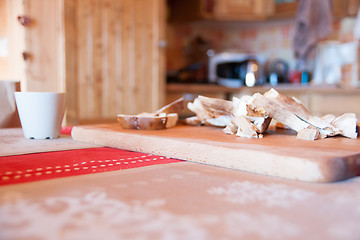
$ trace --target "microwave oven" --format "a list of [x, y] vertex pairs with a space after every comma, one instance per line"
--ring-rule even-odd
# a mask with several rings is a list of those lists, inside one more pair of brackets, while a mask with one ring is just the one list
[[216, 84], [228, 87], [239, 87], [246, 86], [251, 87], [257, 85], [263, 85], [266, 81], [266, 77], [264, 71], [264, 67], [266, 60], [262, 55], [231, 52], [222, 52], [213, 55], [209, 59], [208, 78], [210, 83], [216, 83]]

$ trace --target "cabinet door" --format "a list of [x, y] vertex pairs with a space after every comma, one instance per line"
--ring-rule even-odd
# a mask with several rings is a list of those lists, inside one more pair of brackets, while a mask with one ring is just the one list
[[165, 0], [65, 0], [65, 16], [66, 88], [68, 96], [68, 109], [67, 116], [69, 124], [97, 122], [107, 119], [114, 122], [118, 113], [131, 114], [154, 111], [164, 104], [165, 86], [165, 67], [163, 46], [165, 25]]
[[215, 18], [219, 19], [240, 20], [249, 20], [264, 19], [273, 12], [274, 8], [274, 1], [264, 0], [216, 0], [214, 8], [214, 14]]

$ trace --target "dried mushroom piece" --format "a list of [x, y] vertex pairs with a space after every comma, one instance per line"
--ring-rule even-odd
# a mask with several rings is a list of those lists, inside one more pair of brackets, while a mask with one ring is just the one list
[[203, 108], [202, 104], [198, 98], [196, 98], [193, 102], [189, 102], [187, 105], [188, 109], [196, 114], [196, 118], [200, 121], [201, 124], [204, 124], [205, 120], [209, 118], [210, 118], [214, 117]]
[[294, 114], [299, 118], [305, 122], [319, 129], [321, 135], [326, 136], [330, 136], [335, 135], [339, 133], [337, 129], [326, 121], [316, 116], [312, 116], [300, 100], [283, 95], [279, 93], [274, 89], [270, 89], [270, 90], [263, 94], [266, 98], [270, 99], [282, 107], [288, 110]]
[[191, 117], [185, 118], [183, 121], [185, 124], [194, 126], [198, 126], [202, 124], [202, 122], [197, 116], [193, 116]]
[[237, 132], [238, 128], [238, 126], [232, 121], [223, 129], [224, 133], [229, 134], [235, 134]]
[[244, 116], [236, 116], [238, 117], [234, 117], [233, 120], [234, 124], [238, 127], [236, 134], [237, 136], [251, 138], [258, 138], [258, 135], [256, 126], [252, 123]]
[[183, 97], [180, 98], [176, 100], [156, 111], [155, 114], [165, 113], [169, 114], [170, 113], [178, 113], [178, 114], [184, 111], [186, 106], [185, 105], [185, 101]]
[[232, 117], [227, 115], [226, 116], [224, 115], [225, 116], [220, 116], [213, 118], [206, 119], [205, 122], [206, 125], [210, 125], [218, 127], [224, 127], [230, 123], [228, 122], [231, 122]]
[[328, 123], [330, 123], [336, 119], [336, 116], [332, 114], [327, 114], [323, 116], [320, 118]]
[[305, 140], [315, 140], [319, 138], [324, 138], [337, 135], [341, 135], [346, 137], [353, 138], [357, 138], [356, 125], [357, 120], [355, 114], [347, 113], [335, 119], [333, 115], [328, 115], [321, 118], [314, 116], [312, 116], [302, 103], [296, 99], [279, 94], [276, 90], [272, 89], [262, 95], [258, 93], [254, 94], [250, 106], [256, 111], [267, 114], [279, 122], [298, 132], [297, 138]]
[[272, 118], [288, 126], [297, 132], [308, 127], [310, 125], [309, 124], [297, 117], [294, 113], [278, 104], [271, 99], [267, 98], [259, 93], [255, 93], [250, 103], [250, 106], [256, 111], [263, 113]]
[[248, 118], [256, 127], [257, 132], [261, 134], [265, 132], [268, 128], [271, 122], [272, 118], [268, 117], [250, 117]]
[[209, 115], [216, 117], [221, 116], [227, 116], [231, 115], [233, 107], [233, 103], [230, 101], [221, 99], [205, 97], [200, 95], [198, 98], [204, 110], [209, 113]]
[[316, 128], [312, 126], [308, 126], [308, 127], [299, 131], [296, 138], [298, 139], [307, 140], [311, 140], [311, 141], [315, 140], [319, 138], [319, 130]]
[[[252, 138], [257, 138], [259, 133], [260, 134], [264, 133], [267, 129], [271, 121], [271, 118], [262, 113], [258, 111], [254, 111], [249, 104], [252, 100], [252, 96], [245, 95], [244, 97], [238, 98], [234, 97], [233, 100], [233, 112], [232, 110], [233, 120], [227, 126], [224, 130], [225, 133], [232, 133], [234, 134], [236, 130], [238, 136]], [[246, 126], [250, 129], [254, 130], [255, 132], [246, 130], [241, 129], [239, 125], [241, 122], [242, 127]]]
[[231, 118], [232, 106], [232, 102], [227, 100], [206, 97], [202, 96], [198, 96], [193, 102], [189, 102], [187, 106], [189, 110], [190, 110], [196, 114], [196, 118], [192, 117], [189, 120], [185, 118], [185, 123], [189, 123], [191, 124], [200, 122], [201, 125], [208, 125], [220, 127], [224, 127], [231, 122]]
[[165, 114], [155, 115], [144, 114], [134, 115], [118, 115], [117, 118], [118, 123], [125, 129], [151, 130], [159, 130], [169, 128], [175, 126], [178, 119], [178, 114], [175, 113], [171, 114], [167, 114], [163, 113]]
[[273, 88], [263, 94], [264, 97], [273, 101], [277, 104], [298, 116], [303, 119], [307, 119], [310, 115], [309, 111], [306, 108], [302, 103], [301, 101], [295, 98], [291, 98], [287, 96], [283, 95], [279, 93], [274, 89]]
[[181, 113], [185, 108], [185, 103], [183, 98], [181, 98], [169, 104], [158, 110], [154, 113], [146, 113], [146, 112], [135, 115], [129, 115], [121, 114], [117, 115], [117, 120], [121, 127], [125, 129], [151, 130], [160, 130], [173, 127], [177, 124], [178, 118], [178, 113]]
[[357, 119], [355, 114], [353, 113], [346, 113], [342, 115], [341, 115], [333, 120], [331, 123], [332, 125], [338, 129], [339, 129], [341, 135], [342, 135], [349, 138], [353, 138], [353, 139], [357, 138]]

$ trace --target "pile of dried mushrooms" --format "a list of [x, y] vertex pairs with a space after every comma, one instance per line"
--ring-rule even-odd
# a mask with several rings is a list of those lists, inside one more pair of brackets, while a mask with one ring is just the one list
[[232, 101], [198, 96], [193, 102], [189, 102], [186, 107], [197, 115], [185, 119], [185, 124], [196, 125], [210, 125], [220, 127], [224, 127], [225, 134], [236, 134], [237, 136], [251, 138], [262, 138], [264, 133], [268, 128], [272, 119], [276, 120], [278, 124], [291, 129], [297, 132], [297, 138], [305, 140], [315, 140], [337, 135], [341, 135], [350, 138], [357, 138], [357, 119], [355, 113], [346, 113], [337, 117], [331, 114], [320, 117], [312, 116], [300, 100], [283, 95], [274, 90], [273, 88], [263, 94], [257, 93], [251, 96], [244, 96], [240, 98], [234, 97]]

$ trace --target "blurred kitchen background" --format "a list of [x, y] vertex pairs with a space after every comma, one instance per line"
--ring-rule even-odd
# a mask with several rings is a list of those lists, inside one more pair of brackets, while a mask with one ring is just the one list
[[199, 94], [231, 100], [233, 96], [263, 92], [272, 87], [285, 94], [300, 98], [313, 115], [336, 114], [353, 111], [360, 117], [359, 56], [360, 23], [357, 19], [360, 0], [71, 0], [0, 0], [0, 79], [20, 81], [23, 91], [65, 91], [67, 95], [66, 121], [67, 125], [115, 121], [118, 113], [134, 114], [153, 111], [183, 95], [189, 102]]

